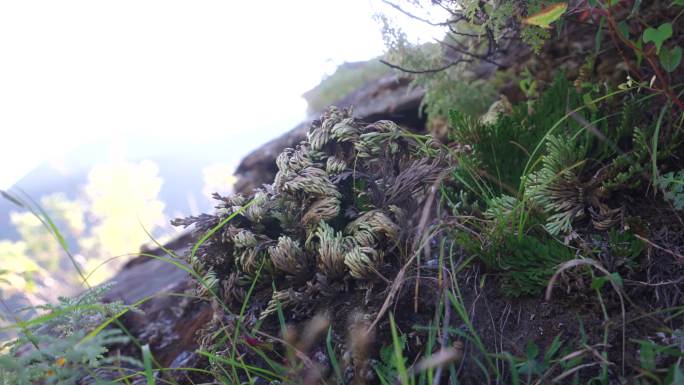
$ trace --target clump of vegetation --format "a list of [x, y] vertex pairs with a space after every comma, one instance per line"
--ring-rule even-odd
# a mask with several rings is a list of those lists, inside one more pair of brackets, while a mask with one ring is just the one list
[[556, 241], [527, 235], [520, 237], [513, 235], [505, 235], [500, 239], [493, 239], [491, 245], [486, 246], [482, 249], [471, 248], [467, 250], [474, 256], [479, 256], [485, 263], [489, 267], [495, 271], [500, 271], [502, 275], [501, 290], [509, 296], [514, 297], [539, 294], [546, 285], [558, 266], [574, 256], [573, 251], [561, 243]]
[[[490, 197], [500, 193], [515, 194], [518, 190], [532, 151], [543, 140], [549, 129], [566, 115], [566, 106], [582, 106], [581, 97], [571, 89], [570, 83], [561, 75], [539, 100], [535, 101], [531, 110], [528, 104], [522, 103], [511, 107], [510, 111], [503, 111], [494, 116], [490, 123], [468, 115], [456, 109], [452, 109], [450, 115], [451, 130], [449, 140], [469, 147], [467, 152], [462, 158], [462, 166], [454, 170], [457, 179], [467, 185], [472, 186], [480, 197]], [[555, 134], [569, 136], [581, 129], [581, 125], [574, 120], [566, 120], [562, 126], [557, 128]], [[479, 184], [483, 188], [474, 188]]]
[[355, 280], [359, 285], [377, 280], [388, 265], [398, 266], [403, 258], [401, 245], [413, 236], [407, 227], [412, 213], [419, 208], [428, 188], [437, 178], [442, 164], [438, 149], [428, 137], [411, 134], [388, 120], [366, 125], [354, 120], [346, 110], [332, 108], [311, 126], [307, 140], [294, 149], [284, 150], [277, 159], [279, 171], [273, 184], [255, 192], [253, 196], [216, 197], [220, 202], [216, 216], [206, 215], [175, 220], [174, 225], [196, 225], [196, 231], [203, 233], [230, 217], [230, 223], [220, 229], [189, 255], [190, 261], [196, 269], [204, 274], [210, 290], [221, 290], [222, 298], [227, 299], [257, 278], [268, 287], [272, 279], [282, 290], [275, 292], [264, 316], [274, 312], [277, 300], [284, 306], [292, 305], [315, 294], [334, 293]]
[[[427, 363], [438, 343], [451, 368], [460, 360], [459, 349], [443, 347], [453, 336], [442, 335], [438, 341], [439, 328], [451, 324], [446, 314], [455, 310], [466, 329], [456, 335], [474, 344], [482, 365], [482, 377], [470, 371], [466, 378], [527, 376], [527, 384], [547, 378], [570, 378], [578, 382], [580, 367], [597, 365], [596, 379], [620, 375], [605, 363], [593, 363], [587, 348], [573, 360], [564, 359], [579, 340], [570, 338], [560, 356], [561, 339], [557, 338], [542, 357], [532, 341], [524, 359], [505, 351], [492, 357], [466, 310], [467, 296], [456, 277], [441, 276], [443, 269], [468, 276], [481, 260], [487, 279], [480, 282], [500, 282], [496, 287], [509, 301], [539, 296], [545, 287], [559, 283], [558, 272], [564, 271], [560, 283], [576, 287], [586, 282], [580, 293], [597, 292], [602, 304], [610, 286], [624, 298], [623, 282], [640, 278], [644, 243], [629, 229], [637, 212], [627, 209], [624, 202], [634, 194], [647, 194], [659, 169], [671, 169], [682, 131], [675, 116], [664, 109], [653, 112], [652, 98], [627, 84], [621, 89], [584, 89], [560, 76], [534, 100], [491, 110], [485, 120], [455, 110], [451, 111], [450, 154], [427, 137], [412, 134], [387, 121], [364, 125], [352, 119], [346, 111], [331, 109], [311, 127], [307, 141], [277, 157], [279, 172], [273, 184], [248, 196], [219, 197], [218, 214], [175, 220], [175, 225], [195, 225], [198, 234], [207, 234], [187, 254], [191, 265], [200, 275], [199, 293], [215, 297], [218, 321], [206, 330], [203, 346], [215, 371], [253, 348], [252, 343], [240, 342], [239, 334], [258, 335], [274, 317], [284, 331], [288, 322], [295, 322], [325, 308], [336, 319], [335, 308], [349, 298], [372, 319], [383, 302], [374, 298], [400, 270], [441, 281], [444, 293], [435, 307], [435, 320], [427, 326], [405, 325], [427, 340], [427, 351], [408, 342], [406, 334], [392, 333], [393, 344], [379, 351], [382, 362], [372, 366], [379, 380], [397, 377], [409, 382], [419, 380], [409, 373], [404, 354], [423, 354]], [[436, 260], [420, 261], [412, 268], [410, 254], [415, 252], [416, 215], [425, 201], [429, 185], [442, 178], [441, 191], [451, 212], [442, 213], [435, 225], [444, 227], [444, 236], [439, 238], [438, 271], [424, 269]], [[304, 375], [290, 356], [287, 370], [265, 362], [273, 379]], [[341, 383], [331, 327], [326, 341], [330, 372]], [[343, 343], [337, 338], [342, 355], [355, 351], [352, 342]], [[574, 266], [596, 267], [602, 276], [596, 276], [593, 270], [566, 271]], [[678, 367], [669, 355], [664, 365], [676, 371]], [[233, 364], [232, 372], [218, 377], [240, 379]], [[227, 340], [234, 340], [232, 349], [220, 349]], [[499, 372], [500, 365], [509, 365], [510, 375]], [[238, 307], [242, 310], [237, 319], [228, 313]], [[235, 325], [234, 336], [220, 325]], [[257, 366], [261, 355], [249, 353]], [[451, 178], [437, 177], [448, 169]], [[607, 357], [609, 349], [606, 344], [600, 352]], [[435, 375], [431, 368], [419, 376]], [[656, 174], [651, 174], [653, 160], [657, 164]], [[661, 191], [673, 187], [660, 183]], [[584, 347], [593, 336], [584, 336]], [[609, 329], [602, 336], [607, 342]], [[356, 365], [354, 379], [360, 375]]]
[[220, 201], [216, 215], [206, 215], [175, 220], [173, 224], [186, 226], [194, 225], [198, 234], [209, 234], [202, 244], [192, 249], [188, 256], [189, 262], [203, 277], [204, 284], [200, 288], [200, 293], [215, 292], [220, 300], [227, 304], [246, 301], [252, 289], [274, 291], [259, 317], [263, 319], [284, 309], [295, 314], [309, 314], [321, 304], [330, 311], [343, 299], [360, 292], [366, 295], [386, 287], [387, 277], [392, 277], [411, 256], [417, 222], [415, 213], [422, 208], [430, 188], [442, 172], [444, 160], [439, 148], [430, 137], [412, 134], [388, 120], [364, 124], [352, 118], [349, 111], [332, 108], [311, 125], [307, 139], [294, 149], [286, 149], [277, 157], [278, 173], [273, 184], [257, 191], [251, 196], [215, 197]]
[[11, 328], [17, 329], [19, 336], [0, 346], [0, 378], [3, 384], [32, 384], [36, 383], [55, 384], [70, 384], [74, 383], [105, 365], [122, 365], [122, 363], [142, 367], [138, 361], [129, 357], [107, 355], [110, 346], [129, 342], [129, 338], [117, 329], [99, 330], [95, 333], [91, 333], [113, 317], [130, 309], [119, 302], [103, 303], [102, 296], [112, 285], [105, 285], [97, 288], [89, 290], [74, 298], [60, 298], [59, 304], [39, 306], [40, 315], [28, 321], [22, 321], [17, 317]]
[[[211, 301], [213, 317], [197, 338], [203, 367], [192, 373], [200, 382], [439, 384], [443, 383], [582, 384], [681, 384], [684, 378], [682, 305], [684, 173], [681, 169], [682, 149], [681, 36], [675, 32], [683, 3], [575, 1], [429, 1], [448, 12], [447, 21], [433, 22], [410, 12], [422, 2], [386, 3], [415, 19], [449, 29], [444, 39], [433, 44], [411, 45], [399, 29], [384, 23], [389, 51], [384, 64], [415, 77], [414, 85], [427, 89], [422, 108], [447, 131], [442, 144], [385, 120], [369, 124], [355, 120], [349, 111], [330, 107], [311, 127], [304, 142], [279, 154], [275, 181], [249, 195], [217, 196], [217, 212], [173, 221], [176, 226], [193, 226], [198, 239], [185, 254], [199, 299]], [[56, 375], [65, 362], [81, 362], [80, 371], [97, 367], [111, 334], [95, 333], [89, 339], [78, 333], [78, 325], [99, 313], [72, 311], [67, 319], [51, 309], [58, 326], [49, 330], [64, 337], [53, 345], [65, 352], [39, 357], [40, 339], [23, 365], [48, 378], [73, 379]], [[545, 44], [558, 37], [578, 44], [579, 63], [567, 60], [566, 71], [551, 77], [535, 71], [529, 51], [551, 59], [546, 67], [558, 67], [559, 54]], [[341, 70], [315, 97], [314, 110], [330, 102], [362, 78]], [[3, 356], [0, 367], [17, 378], [19, 370]], [[84, 341], [94, 341], [95, 346], [72, 354], [68, 346], [84, 347]], [[504, 86], [519, 98], [511, 100], [501, 93]], [[78, 343], [59, 348], [74, 335]], [[148, 382], [155, 372], [147, 362]]]
[[[518, 243], [526, 238], [529, 231], [540, 233], [537, 224], [546, 229], [536, 237], [567, 236], [578, 232], [577, 224], [587, 225], [587, 219], [596, 232], [614, 229], [626, 213], [625, 208], [615, 204], [615, 199], [631, 192], [643, 192], [650, 184], [650, 162], [662, 160], [661, 165], [666, 168], [682, 139], [681, 128], [673, 128], [676, 116], [665, 113], [655, 120], [646, 112], [637, 115], [635, 111], [648, 111], [651, 104], [647, 97], [631, 95], [626, 96], [602, 97], [603, 102], [590, 104], [561, 75], [537, 101], [518, 105], [489, 123], [469, 117], [457, 111], [451, 111], [452, 139], [468, 149], [459, 154], [459, 167], [454, 169], [454, 178], [465, 191], [475, 197], [479, 213], [489, 224], [478, 227], [478, 232], [485, 232], [494, 243], [505, 244], [508, 238], [495, 236], [503, 230], [517, 235]], [[644, 137], [661, 146], [659, 153], [648, 157], [649, 147]], [[456, 190], [451, 205], [455, 207], [464, 195]], [[662, 189], [674, 195], [671, 182], [661, 182]], [[668, 138], [658, 136], [659, 129], [667, 126]], [[530, 253], [530, 260], [543, 265], [544, 258], [536, 258]], [[615, 103], [618, 99], [623, 104], [615, 114]], [[558, 265], [557, 259], [545, 267]]]
[[[440, 379], [489, 383], [606, 383], [615, 378], [673, 384], [681, 373], [681, 355], [672, 349], [682, 324], [675, 320], [681, 309], [663, 305], [682, 295], [676, 276], [683, 271], [668, 243], [682, 241], [657, 227], [667, 225], [682, 229], [673, 210], [656, 218], [634, 202], [679, 209], [682, 128], [678, 97], [671, 90], [676, 77], [678, 39], [647, 24], [657, 16], [649, 10], [647, 23], [635, 16], [642, 4], [629, 8], [623, 4], [543, 2], [429, 2], [449, 11], [449, 20], [435, 23], [407, 11], [421, 2], [389, 5], [413, 18], [449, 28], [446, 38], [434, 44], [410, 45], [400, 29], [383, 20], [389, 52], [383, 63], [415, 78], [414, 85], [427, 89], [423, 106], [431, 121], [448, 125], [446, 162], [418, 158], [442, 159], [437, 147], [424, 137], [393, 129], [391, 123], [355, 126], [343, 112], [332, 109], [310, 131], [307, 143], [278, 157], [279, 174], [273, 184], [249, 197], [220, 197], [219, 213], [175, 221], [180, 225], [195, 225], [200, 234], [208, 234], [187, 256], [202, 277], [201, 292], [209, 293], [232, 309], [240, 303], [241, 315], [232, 319], [217, 305], [222, 324], [238, 325], [234, 335], [208, 328], [213, 343], [208, 354], [215, 369], [227, 363], [233, 371], [220, 377], [238, 380], [236, 356], [255, 349], [240, 341], [239, 333], [259, 333], [273, 314], [287, 338], [287, 324], [339, 303], [334, 297], [350, 298], [377, 322], [378, 293], [402, 291], [395, 306], [418, 309], [421, 279], [435, 280], [436, 301], [430, 319], [412, 320], [411, 315], [389, 319], [390, 332], [371, 366], [376, 377], [366, 375], [357, 367], [346, 378], [337, 360], [335, 324], [329, 326], [326, 342], [329, 376], [339, 383], [375, 378], [384, 383], [440, 383]], [[572, 82], [562, 73], [552, 78], [516, 68], [511, 64], [530, 50], [543, 54], [545, 41], [579, 31], [595, 43], [576, 54], [589, 57], [570, 69]], [[438, 191], [444, 205], [429, 230], [441, 232], [415, 261], [407, 255], [415, 250], [415, 216], [440, 168], [448, 173]], [[635, 76], [617, 82], [601, 73], [601, 46], [609, 35], [615, 49], [631, 48], [623, 63]], [[654, 345], [626, 339], [627, 317], [637, 320], [646, 317], [667, 331], [662, 337], [653, 327], [643, 326]], [[258, 353], [273, 379], [292, 378], [292, 359], [282, 371]], [[537, 302], [544, 288], [550, 302], [553, 286], [565, 286], [561, 300], [542, 306]], [[517, 80], [522, 97], [512, 102], [499, 94]], [[517, 332], [513, 344], [505, 332], [544, 329], [545, 335]], [[407, 295], [405, 274], [415, 277], [413, 296]], [[516, 327], [506, 326], [513, 307], [518, 305]], [[407, 176], [424, 167], [423, 184]], [[617, 334], [615, 309], [620, 309], [622, 339]], [[348, 342], [341, 355], [354, 355], [354, 343]], [[218, 348], [230, 338], [233, 342], [230, 350]], [[646, 250], [662, 252], [645, 261]], [[550, 322], [563, 326], [564, 336]], [[484, 300], [486, 313], [477, 305]], [[401, 194], [391, 193], [403, 185]]]
[[[684, 104], [672, 87], [683, 80], [678, 69], [681, 63], [683, 39], [676, 32], [680, 6], [678, 2], [664, 3], [621, 1], [616, 2], [586, 1], [572, 2], [554, 1], [400, 1], [384, 0], [391, 8], [413, 20], [443, 31], [444, 37], [429, 44], [416, 45], [409, 42], [405, 33], [386, 16], [379, 16], [387, 48], [383, 63], [413, 77], [414, 84], [426, 88], [424, 107], [430, 121], [437, 125], [448, 116], [452, 109], [474, 117], [482, 115], [490, 104], [502, 93], [517, 100], [522, 96], [529, 98], [534, 95], [535, 88], [552, 80], [554, 69], [564, 69], [577, 78], [577, 84], [592, 85], [582, 79], [587, 75], [601, 73], [603, 80], [612, 85], [622, 82], [627, 75], [645, 89], [664, 95], [672, 105], [682, 110]], [[535, 78], [519, 91], [512, 91], [511, 84], [521, 79], [530, 68], [535, 72]], [[562, 61], [557, 57], [563, 51]]]
[[666, 200], [670, 201], [677, 210], [684, 210], [684, 170], [681, 170], [676, 173], [672, 172], [666, 173], [659, 178], [658, 183], [659, 188], [663, 191], [664, 197]]

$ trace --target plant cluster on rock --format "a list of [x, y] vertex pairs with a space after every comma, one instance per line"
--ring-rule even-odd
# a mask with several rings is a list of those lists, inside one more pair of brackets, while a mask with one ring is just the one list
[[200, 286], [200, 292], [215, 291], [224, 302], [244, 301], [247, 288], [254, 282], [257, 288], [275, 288], [268, 304], [261, 313], [261, 319], [274, 313], [278, 307], [302, 305], [313, 308], [317, 300], [356, 290], [370, 290], [378, 283], [385, 282], [406, 260], [415, 234], [416, 212], [420, 210], [430, 189], [443, 171], [445, 158], [439, 147], [430, 137], [414, 134], [390, 121], [381, 121], [367, 125], [354, 119], [351, 111], [332, 107], [311, 125], [307, 139], [294, 149], [285, 149], [277, 159], [278, 172], [273, 183], [257, 190], [251, 195], [215, 196], [220, 201], [215, 215], [205, 215], [174, 220], [175, 225], [195, 225], [195, 231], [201, 234], [209, 232], [225, 221], [225, 225], [218, 229], [188, 257], [192, 266], [203, 275], [205, 284]]

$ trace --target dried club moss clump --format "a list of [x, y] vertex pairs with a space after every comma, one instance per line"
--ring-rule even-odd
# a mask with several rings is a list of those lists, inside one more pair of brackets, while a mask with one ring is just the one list
[[332, 108], [310, 127], [307, 139], [294, 149], [286, 149], [277, 158], [278, 172], [272, 185], [267, 185], [250, 196], [234, 195], [226, 198], [215, 196], [220, 202], [215, 215], [205, 215], [172, 221], [176, 225], [195, 225], [195, 231], [203, 235], [233, 214], [238, 213], [204, 243], [190, 259], [191, 264], [226, 302], [242, 300], [246, 287], [256, 281], [258, 288], [278, 287], [261, 314], [263, 318], [274, 312], [278, 303], [284, 307], [336, 296], [340, 293], [369, 287], [375, 282], [385, 282], [382, 277], [390, 277], [403, 262], [415, 231], [415, 220], [429, 189], [443, 168], [441, 155], [435, 144], [426, 136], [415, 135], [388, 121], [364, 124], [352, 118], [350, 111]]

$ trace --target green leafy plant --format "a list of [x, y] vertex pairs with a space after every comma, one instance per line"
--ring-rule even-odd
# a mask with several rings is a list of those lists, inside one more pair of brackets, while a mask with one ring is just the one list
[[553, 135], [548, 138], [546, 154], [542, 157], [542, 168], [531, 175], [527, 181], [525, 191], [526, 195], [535, 203], [551, 214], [547, 220], [546, 229], [553, 235], [569, 232], [572, 228], [572, 224], [575, 219], [584, 215], [584, 198], [579, 190], [581, 183], [579, 172], [582, 168], [587, 151], [587, 147], [570, 138]]
[[91, 330], [98, 326], [110, 317], [125, 310], [139, 310], [123, 305], [122, 301], [102, 302], [102, 297], [116, 284], [111, 282], [97, 287], [92, 288], [77, 296], [73, 297], [59, 297], [59, 303], [55, 305], [49, 304], [36, 306], [36, 309], [51, 316], [45, 318], [45, 322], [41, 322], [39, 330], [43, 333], [48, 333], [52, 335], [65, 336], [73, 334], [77, 331]]
[[631, 269], [636, 267], [639, 258], [645, 249], [644, 242], [639, 239], [630, 231], [620, 231], [613, 228], [607, 233], [608, 249], [613, 258], [617, 259], [615, 265], [623, 265]]
[[566, 246], [554, 240], [544, 240], [533, 236], [525, 235], [521, 237], [510, 235], [505, 235], [477, 254], [486, 264], [502, 274], [502, 291], [507, 295], [514, 297], [538, 294], [547, 284], [549, 279], [557, 266], [573, 257], [573, 252]]
[[667, 340], [666, 343], [658, 343], [648, 340], [633, 340], [633, 342], [639, 345], [639, 355], [640, 367], [643, 379], [640, 380], [639, 384], [646, 384], [657, 383], [671, 385], [675, 385], [684, 384], [684, 353], [681, 348], [683, 336], [681, 330], [675, 330], [670, 336], [666, 336], [665, 333], [661, 333], [661, 339]]
[[[454, 141], [468, 146], [469, 150], [459, 157], [463, 164], [454, 170], [456, 179], [471, 185], [477, 185], [486, 182], [493, 192], [513, 194], [518, 191], [525, 168], [535, 147], [545, 140], [547, 130], [564, 117], [566, 109], [582, 105], [581, 97], [573, 90], [569, 81], [560, 74], [554, 82], [533, 105], [531, 112], [527, 104], [522, 103], [512, 107], [510, 113], [502, 113], [491, 123], [484, 123], [461, 113], [457, 110], [452, 110], [450, 123], [453, 128], [449, 137]], [[577, 122], [569, 121], [564, 131], [571, 135], [581, 128]]]
[[671, 73], [675, 71], [681, 63], [682, 55], [682, 48], [678, 46], [671, 49], [667, 48], [663, 48], [658, 55], [661, 64], [666, 71]]
[[[49, 384], [67, 384], [74, 383], [89, 373], [93, 373], [99, 367], [106, 364], [119, 365], [123, 362], [136, 364], [138, 362], [129, 358], [115, 357], [107, 357], [108, 346], [125, 343], [129, 340], [119, 330], [108, 330], [97, 334], [94, 338], [81, 342], [86, 335], [82, 330], [67, 336], [56, 337], [40, 334], [35, 334], [30, 337], [31, 343], [35, 343], [38, 347], [20, 353], [15, 349], [10, 349], [10, 353], [0, 356], [0, 378], [6, 379], [8, 384], [33, 384], [39, 381], [44, 381]], [[29, 343], [29, 338], [22, 338], [16, 341], [17, 346]]]
[[662, 175], [658, 180], [658, 186], [663, 193], [666, 200], [672, 203], [677, 210], [684, 210], [684, 169], [677, 172], [670, 172]]
[[98, 368], [105, 364], [120, 365], [124, 363], [135, 366], [141, 366], [137, 360], [124, 356], [107, 356], [110, 346], [128, 342], [129, 338], [117, 329], [102, 330], [95, 334], [89, 333], [101, 325], [113, 316], [129, 308], [118, 302], [102, 303], [101, 297], [112, 285], [106, 285], [98, 288], [89, 290], [74, 298], [60, 298], [59, 304], [38, 306], [42, 314], [28, 321], [22, 321], [17, 318], [17, 322], [9, 327], [18, 329], [19, 337], [5, 343], [0, 348], [0, 379], [9, 381], [2, 384], [30, 384], [43, 381], [48, 384], [67, 384], [74, 383], [88, 374], [93, 375]]
[[394, 319], [390, 314], [390, 325], [392, 337], [392, 345], [382, 349], [381, 356], [382, 364], [376, 365], [375, 369], [379, 376], [388, 384], [393, 382], [398, 378], [402, 384], [408, 385], [412, 383], [410, 380], [406, 365], [406, 359], [403, 352], [406, 346], [406, 339], [405, 335], [399, 336]]
[[526, 355], [525, 360], [518, 364], [518, 372], [526, 376], [528, 384], [533, 376], [538, 377], [542, 376], [550, 367], [552, 365], [552, 361], [556, 356], [562, 346], [560, 335], [557, 335], [553, 340], [546, 351], [541, 356], [539, 348], [534, 342], [530, 341], [526, 347]]
[[650, 27], [644, 30], [643, 35], [643, 40], [645, 44], [651, 42], [655, 44], [656, 48], [656, 54], [660, 53], [663, 43], [672, 37], [673, 29], [671, 23], [667, 22], [662, 24], [657, 28]]

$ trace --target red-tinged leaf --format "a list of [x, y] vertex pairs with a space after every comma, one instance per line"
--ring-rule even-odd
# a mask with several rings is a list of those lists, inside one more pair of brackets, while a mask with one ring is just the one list
[[567, 9], [567, 3], [564, 2], [555, 4], [541, 11], [522, 20], [523, 24], [534, 25], [546, 29], [550, 29], [550, 24], [554, 22], [560, 18]]
[[264, 350], [269, 351], [273, 350], [273, 344], [269, 342], [261, 340], [261, 339], [248, 336], [245, 336], [243, 339], [246, 344], [253, 348], [260, 350]]
[[245, 343], [251, 346], [258, 346], [262, 344], [264, 342], [259, 339], [248, 336], [245, 336], [244, 339]]
[[578, 19], [581, 22], [586, 22], [589, 18], [591, 15], [591, 11], [588, 9], [586, 9], [579, 14]]

